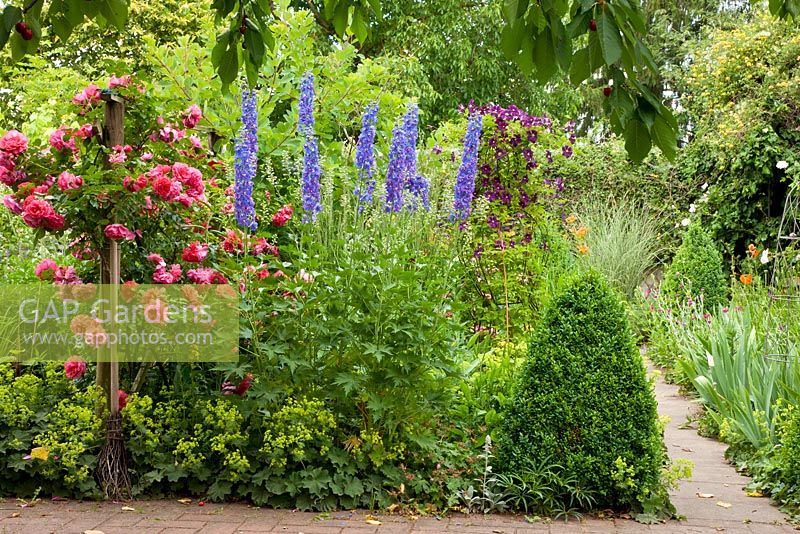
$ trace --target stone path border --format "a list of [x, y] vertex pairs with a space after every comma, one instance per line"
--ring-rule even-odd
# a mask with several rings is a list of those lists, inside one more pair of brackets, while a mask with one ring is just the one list
[[[196, 502], [186, 505], [174, 501], [138, 501], [128, 504], [135, 510], [123, 512], [121, 503], [65, 502], [43, 501], [30, 508], [20, 508], [15, 500], [0, 500], [0, 534], [81, 534], [91, 529], [108, 534], [242, 534], [270, 532], [294, 534], [425, 534], [456, 532], [464, 534], [504, 534], [561, 533], [600, 534], [653, 532], [659, 534], [699, 534], [724, 532], [728, 534], [771, 534], [796, 532], [782, 513], [765, 498], [748, 497], [741, 488], [749, 481], [724, 460], [724, 445], [699, 436], [694, 429], [682, 427], [693, 408], [689, 401], [680, 395], [676, 386], [668, 385], [659, 377], [656, 388], [660, 414], [671, 418], [665, 429], [665, 440], [671, 457], [691, 459], [695, 464], [692, 480], [682, 482], [672, 499], [677, 509], [687, 519], [651, 526], [638, 524], [630, 520], [592, 517], [579, 521], [543, 523], [528, 523], [523, 516], [504, 515], [468, 516], [457, 514], [441, 519], [425, 517], [414, 520], [396, 516], [377, 516], [380, 525], [369, 525], [367, 513], [362, 511], [320, 514], [251, 508], [243, 504], [207, 504], [201, 508]], [[714, 498], [699, 498], [697, 493], [712, 494]], [[731, 504], [730, 508], [719, 506], [717, 502]]]

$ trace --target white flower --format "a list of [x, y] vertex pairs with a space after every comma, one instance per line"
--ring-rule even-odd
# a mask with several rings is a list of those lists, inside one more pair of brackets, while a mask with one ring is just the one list
[[760, 261], [763, 265], [769, 262], [769, 249], [765, 249], [762, 253], [760, 257]]
[[788, 162], [784, 160], [777, 161], [776, 168], [782, 170], [788, 168]]
[[685, 227], [688, 226], [691, 222], [689, 218], [685, 218], [681, 221], [681, 225]]
[[707, 193], [704, 193], [699, 200], [699, 202], [704, 203], [708, 202], [708, 198], [709, 198]]
[[705, 191], [708, 187], [708, 182], [706, 182], [701, 186], [701, 190]]
[[692, 203], [689, 207], [689, 212], [691, 213], [695, 213], [696, 211], [696, 205]]

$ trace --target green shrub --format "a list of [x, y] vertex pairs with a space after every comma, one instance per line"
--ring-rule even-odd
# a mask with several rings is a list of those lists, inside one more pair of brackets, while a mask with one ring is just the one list
[[620, 301], [607, 283], [595, 273], [587, 273], [570, 280], [548, 306], [531, 342], [529, 355], [515, 390], [515, 397], [505, 417], [499, 438], [498, 463], [504, 472], [520, 472], [537, 466], [549, 459], [564, 468], [564, 476], [569, 478], [573, 475], [582, 489], [597, 496], [597, 506], [634, 507], [648, 492], [657, 490], [663, 457], [655, 400]]
[[691, 225], [667, 272], [661, 287], [665, 297], [676, 301], [690, 298], [696, 302], [702, 302], [705, 309], [713, 310], [718, 306], [724, 305], [728, 299], [728, 283], [724, 273], [722, 256], [708, 233], [700, 225]]

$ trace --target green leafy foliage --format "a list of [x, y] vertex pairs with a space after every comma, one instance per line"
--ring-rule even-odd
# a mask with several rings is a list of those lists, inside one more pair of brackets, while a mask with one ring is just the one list
[[729, 285], [723, 269], [722, 256], [707, 231], [697, 223], [690, 226], [666, 273], [661, 288], [665, 296], [675, 302], [689, 300], [699, 303], [707, 310], [712, 311], [728, 302]]
[[[569, 281], [561, 293], [550, 302], [531, 342], [529, 356], [520, 374], [513, 403], [506, 414], [499, 440], [499, 462], [502, 472], [512, 473], [540, 464], [546, 457], [563, 467], [565, 476], [575, 476], [579, 488], [595, 495], [597, 506], [637, 506], [648, 493], [657, 489], [663, 454], [652, 387], [645, 377], [645, 371], [628, 326], [626, 314], [616, 295], [597, 274], [588, 273]], [[621, 469], [626, 473], [623, 482], [614, 475]]]
[[713, 31], [691, 50], [695, 59], [684, 78], [690, 95], [683, 99], [695, 126], [693, 139], [682, 152], [678, 165], [681, 175], [709, 183], [705, 202], [698, 202], [698, 215], [727, 255], [738, 255], [751, 242], [759, 243], [774, 239], [783, 209], [783, 201], [789, 186], [798, 177], [798, 122], [795, 110], [800, 103], [794, 73], [800, 54], [800, 30], [794, 25], [776, 20], [764, 13], [757, 13], [752, 21]]
[[[600, 69], [605, 69], [614, 85], [603, 107], [615, 132], [625, 135], [627, 155], [637, 163], [643, 161], [655, 143], [669, 159], [674, 157], [677, 144], [678, 126], [671, 110], [661, 103], [654, 93], [639, 80], [639, 76], [645, 69], [656, 75], [658, 70], [650, 51], [641, 39], [647, 30], [639, 4], [625, 0], [591, 2], [581, 1], [529, 2], [525, 0], [506, 1], [503, 13], [506, 26], [503, 32], [503, 48], [509, 58], [514, 60], [524, 72], [532, 72], [541, 84], [547, 83], [559, 70], [569, 73], [570, 81], [576, 85], [587, 79]], [[570, 22], [565, 26], [563, 22], [568, 16]]]
[[60, 365], [55, 363], [36, 368], [33, 372], [19, 375], [11, 364], [0, 364], [0, 480], [0, 494], [26, 496], [34, 494], [38, 487], [46, 487], [55, 495], [83, 497], [96, 497], [100, 493], [93, 476], [97, 453], [104, 437], [103, 394], [96, 386], [86, 384], [86, 379], [80, 380], [81, 384], [67, 379]]

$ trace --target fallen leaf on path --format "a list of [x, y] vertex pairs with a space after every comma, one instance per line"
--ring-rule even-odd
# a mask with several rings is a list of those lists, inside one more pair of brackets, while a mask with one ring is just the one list
[[382, 522], [378, 520], [372, 519], [367, 519], [365, 522], [370, 525], [376, 525], [374, 526], [381, 525], [382, 523]]
[[181, 498], [176, 501], [187, 506], [189, 504], [192, 502], [192, 499], [188, 498]]
[[719, 532], [722, 532], [726, 530], [724, 527], [716, 527], [715, 530]]
[[749, 497], [756, 497], [758, 498], [766, 496], [760, 491], [756, 490], [757, 491], [747, 491], [746, 494]]
[[20, 513], [18, 512], [14, 512], [8, 517], [11, 518], [15, 518], [20, 517]]
[[683, 447], [680, 449], [684, 452], [694, 452], [693, 449], [692, 449], [688, 447]]
[[714, 494], [697, 492], [697, 494], [696, 492], [697, 497], [704, 499], [709, 499], [714, 497]]
[[721, 501], [719, 501], [715, 504], [718, 506], [727, 509], [732, 507], [732, 504], [727, 502]]
[[98, 530], [86, 530], [81, 533], [83, 534], [106, 534], [102, 531]]
[[120, 509], [123, 511], [135, 511], [135, 508], [128, 506], [124, 506]]

